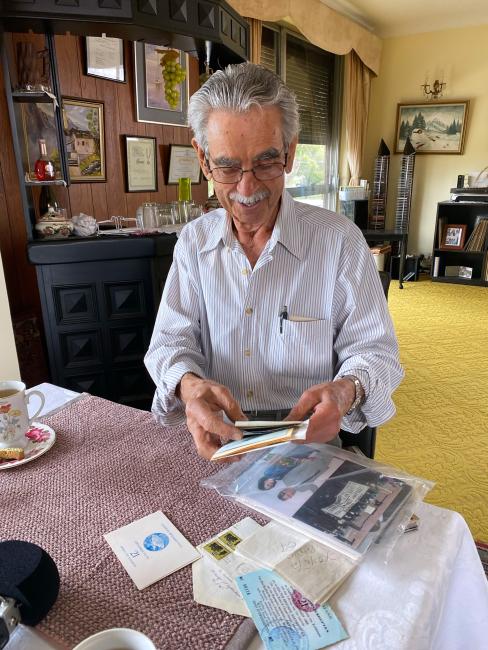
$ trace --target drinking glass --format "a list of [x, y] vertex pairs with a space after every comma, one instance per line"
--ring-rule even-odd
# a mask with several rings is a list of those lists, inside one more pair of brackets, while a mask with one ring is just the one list
[[161, 204], [158, 208], [158, 227], [163, 227], [167, 225], [171, 225], [173, 222], [173, 210], [171, 204]]
[[188, 219], [189, 221], [193, 220], [197, 218], [203, 214], [203, 206], [200, 204], [191, 203], [188, 210]]
[[154, 229], [158, 227], [157, 223], [158, 219], [157, 211], [157, 207], [155, 203], [143, 203], [142, 224], [142, 230], [149, 230]]

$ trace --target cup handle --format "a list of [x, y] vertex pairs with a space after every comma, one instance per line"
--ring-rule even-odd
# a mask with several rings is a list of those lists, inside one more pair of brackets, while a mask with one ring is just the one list
[[42, 392], [35, 390], [31, 390], [26, 396], [27, 405], [29, 403], [32, 396], [36, 396], [40, 398], [41, 402], [40, 406], [36, 412], [36, 413], [32, 415], [29, 419], [29, 421], [31, 421], [35, 419], [39, 414], [43, 408], [45, 403], [45, 398]]

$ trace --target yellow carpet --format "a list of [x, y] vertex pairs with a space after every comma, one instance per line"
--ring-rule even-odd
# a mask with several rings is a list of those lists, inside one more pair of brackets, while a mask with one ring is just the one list
[[488, 288], [430, 282], [429, 278], [406, 283], [403, 290], [399, 290], [397, 281], [392, 281], [388, 299], [400, 346], [401, 358], [406, 374], [394, 397], [398, 414], [379, 430], [375, 458], [436, 482], [436, 486], [426, 498], [428, 502], [460, 512], [466, 520], [475, 538], [488, 541]]

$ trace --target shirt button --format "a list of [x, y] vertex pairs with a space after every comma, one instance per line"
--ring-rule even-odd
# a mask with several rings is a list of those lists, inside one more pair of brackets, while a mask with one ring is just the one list
[[248, 315], [252, 315], [253, 311], [254, 310], [250, 307], [249, 307], [245, 309], [245, 314]]
[[243, 268], [241, 272], [242, 272], [243, 275], [247, 276], [249, 272], [247, 268]]
[[246, 395], [249, 399], [254, 397], [254, 394], [252, 390], [248, 390]]
[[249, 357], [251, 356], [251, 350], [249, 349], [245, 349], [244, 352], [244, 356]]

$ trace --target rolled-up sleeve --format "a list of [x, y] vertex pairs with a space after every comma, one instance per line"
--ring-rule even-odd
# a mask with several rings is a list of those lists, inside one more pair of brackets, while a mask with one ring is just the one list
[[357, 376], [365, 390], [365, 399], [362, 406], [343, 418], [342, 427], [351, 432], [358, 432], [366, 425], [373, 427], [382, 424], [392, 417], [396, 411], [392, 395], [402, 380], [404, 373], [399, 361], [399, 351], [393, 325], [379, 275], [371, 253], [361, 233], [354, 228], [352, 236], [344, 240], [344, 253], [336, 287], [334, 304], [336, 328], [334, 346], [337, 359], [335, 378], [347, 374]]
[[149, 373], [157, 386], [152, 406], [152, 410], [158, 421], [169, 426], [185, 422], [184, 404], [174, 393], [184, 374], [191, 372], [201, 377], [205, 376], [204, 371], [205, 363], [201, 348], [200, 334], [199, 293], [191, 258], [191, 248], [187, 232], [183, 230], [174, 250], [173, 262], [167, 277], [149, 348], [144, 360]]

